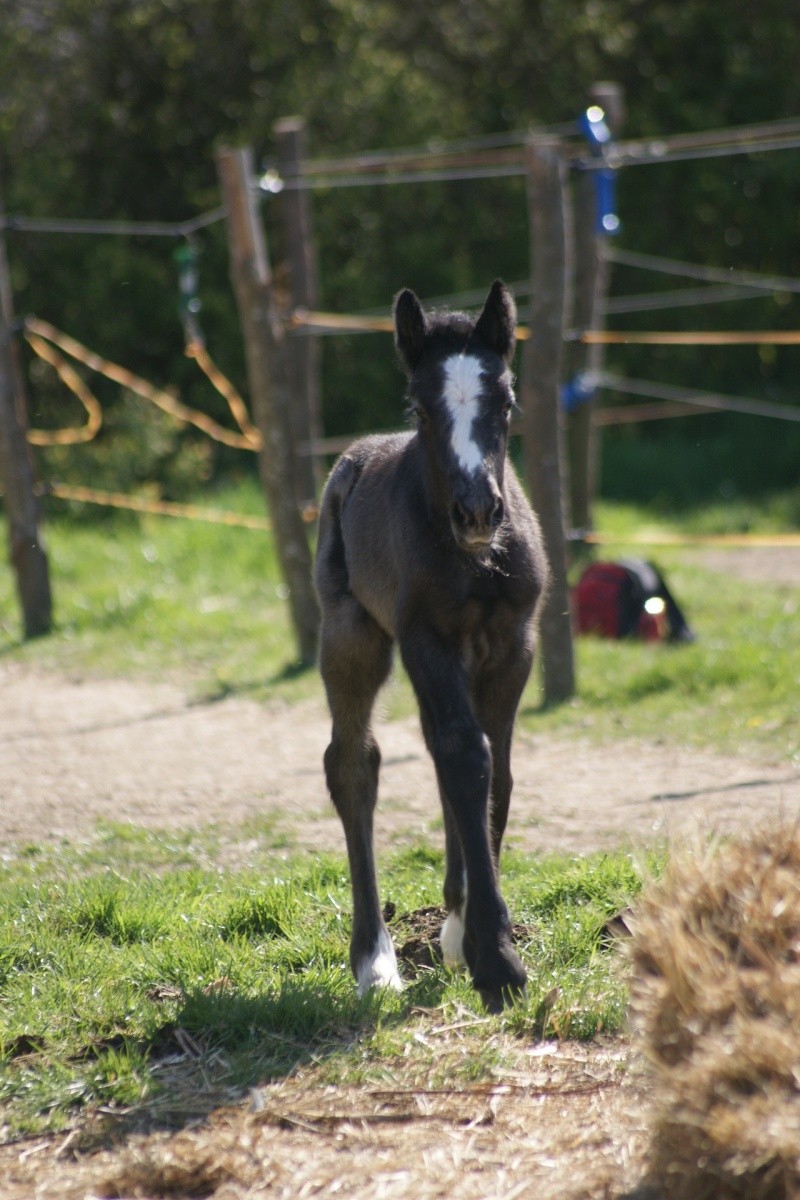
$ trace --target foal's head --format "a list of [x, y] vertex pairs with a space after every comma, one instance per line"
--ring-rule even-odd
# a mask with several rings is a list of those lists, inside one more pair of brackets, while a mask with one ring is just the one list
[[510, 364], [515, 348], [516, 307], [507, 287], [498, 279], [492, 286], [482, 312], [475, 322], [463, 313], [425, 314], [415, 293], [406, 288], [395, 300], [395, 343], [409, 378], [409, 397], [427, 457], [438, 504], [446, 509], [457, 545], [474, 556], [485, 555], [496, 538], [504, 520], [503, 477], [511, 413], [514, 402]]

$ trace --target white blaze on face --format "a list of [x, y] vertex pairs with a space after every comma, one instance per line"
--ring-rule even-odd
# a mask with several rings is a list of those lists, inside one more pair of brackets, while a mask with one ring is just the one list
[[473, 474], [483, 464], [483, 454], [473, 438], [473, 423], [478, 414], [482, 387], [483, 373], [480, 361], [472, 355], [460, 354], [447, 359], [444, 364], [444, 400], [452, 419], [451, 443], [457, 459], [464, 470]]

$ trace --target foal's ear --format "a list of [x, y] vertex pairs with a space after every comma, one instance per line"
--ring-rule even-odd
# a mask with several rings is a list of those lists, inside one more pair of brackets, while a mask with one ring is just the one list
[[428, 329], [426, 318], [418, 298], [412, 290], [404, 289], [396, 296], [394, 304], [395, 345], [400, 358], [408, 374], [413, 373], [423, 353], [426, 334]]
[[482, 312], [475, 325], [474, 334], [487, 344], [507, 363], [510, 363], [515, 351], [517, 314], [514, 299], [502, 280], [496, 279], [492, 286]]

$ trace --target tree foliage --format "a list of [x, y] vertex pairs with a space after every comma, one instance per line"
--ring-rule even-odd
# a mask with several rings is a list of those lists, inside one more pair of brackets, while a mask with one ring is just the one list
[[[771, 120], [800, 112], [800, 26], [787, 20], [784, 0], [731, 0], [724, 6], [700, 0], [402, 0], [0, 0], [0, 175], [6, 212], [34, 216], [180, 221], [219, 205], [213, 150], [220, 142], [252, 143], [260, 161], [272, 155], [272, 124], [291, 112], [305, 116], [313, 155], [429, 143], [570, 121], [583, 109], [592, 82], [609, 77], [622, 83], [626, 100], [625, 136], [653, 136]], [[522, 279], [528, 272], [528, 231], [524, 186], [514, 180], [373, 187], [315, 193], [314, 203], [324, 305], [341, 312], [385, 306], [398, 287], [409, 284], [428, 297], [486, 285], [496, 275]], [[7, 235], [17, 310], [35, 312], [155, 381], [178, 385], [189, 400], [220, 416], [219, 401], [183, 357], [172, 243], [166, 240], [15, 233]], [[715, 265], [800, 274], [795, 152], [626, 169], [619, 184], [624, 246]], [[326, 340], [324, 356], [325, 424], [330, 433], [398, 423], [401, 385], [385, 340], [362, 338]], [[793, 352], [641, 351], [614, 362], [630, 373], [728, 391], [767, 393], [792, 400]], [[225, 371], [244, 387], [240, 334], [228, 281], [224, 229], [217, 224], [201, 235], [203, 319], [212, 351]], [[669, 315], [661, 320], [731, 326], [797, 322], [791, 305], [750, 301], [700, 313]], [[58, 392], [40, 377], [33, 388], [34, 414], [51, 421]], [[279, 198], [264, 202], [272, 252], [280, 268]], [[616, 291], [639, 291], [661, 284], [620, 268], [614, 277]]]

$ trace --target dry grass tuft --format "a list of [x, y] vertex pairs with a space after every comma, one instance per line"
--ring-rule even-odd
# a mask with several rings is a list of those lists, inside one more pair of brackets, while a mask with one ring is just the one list
[[654, 1070], [651, 1164], [653, 1180], [667, 1198], [774, 1200], [800, 1194], [800, 829], [780, 825], [695, 854], [676, 854], [661, 880], [644, 895], [638, 905], [631, 946], [633, 1012]]

